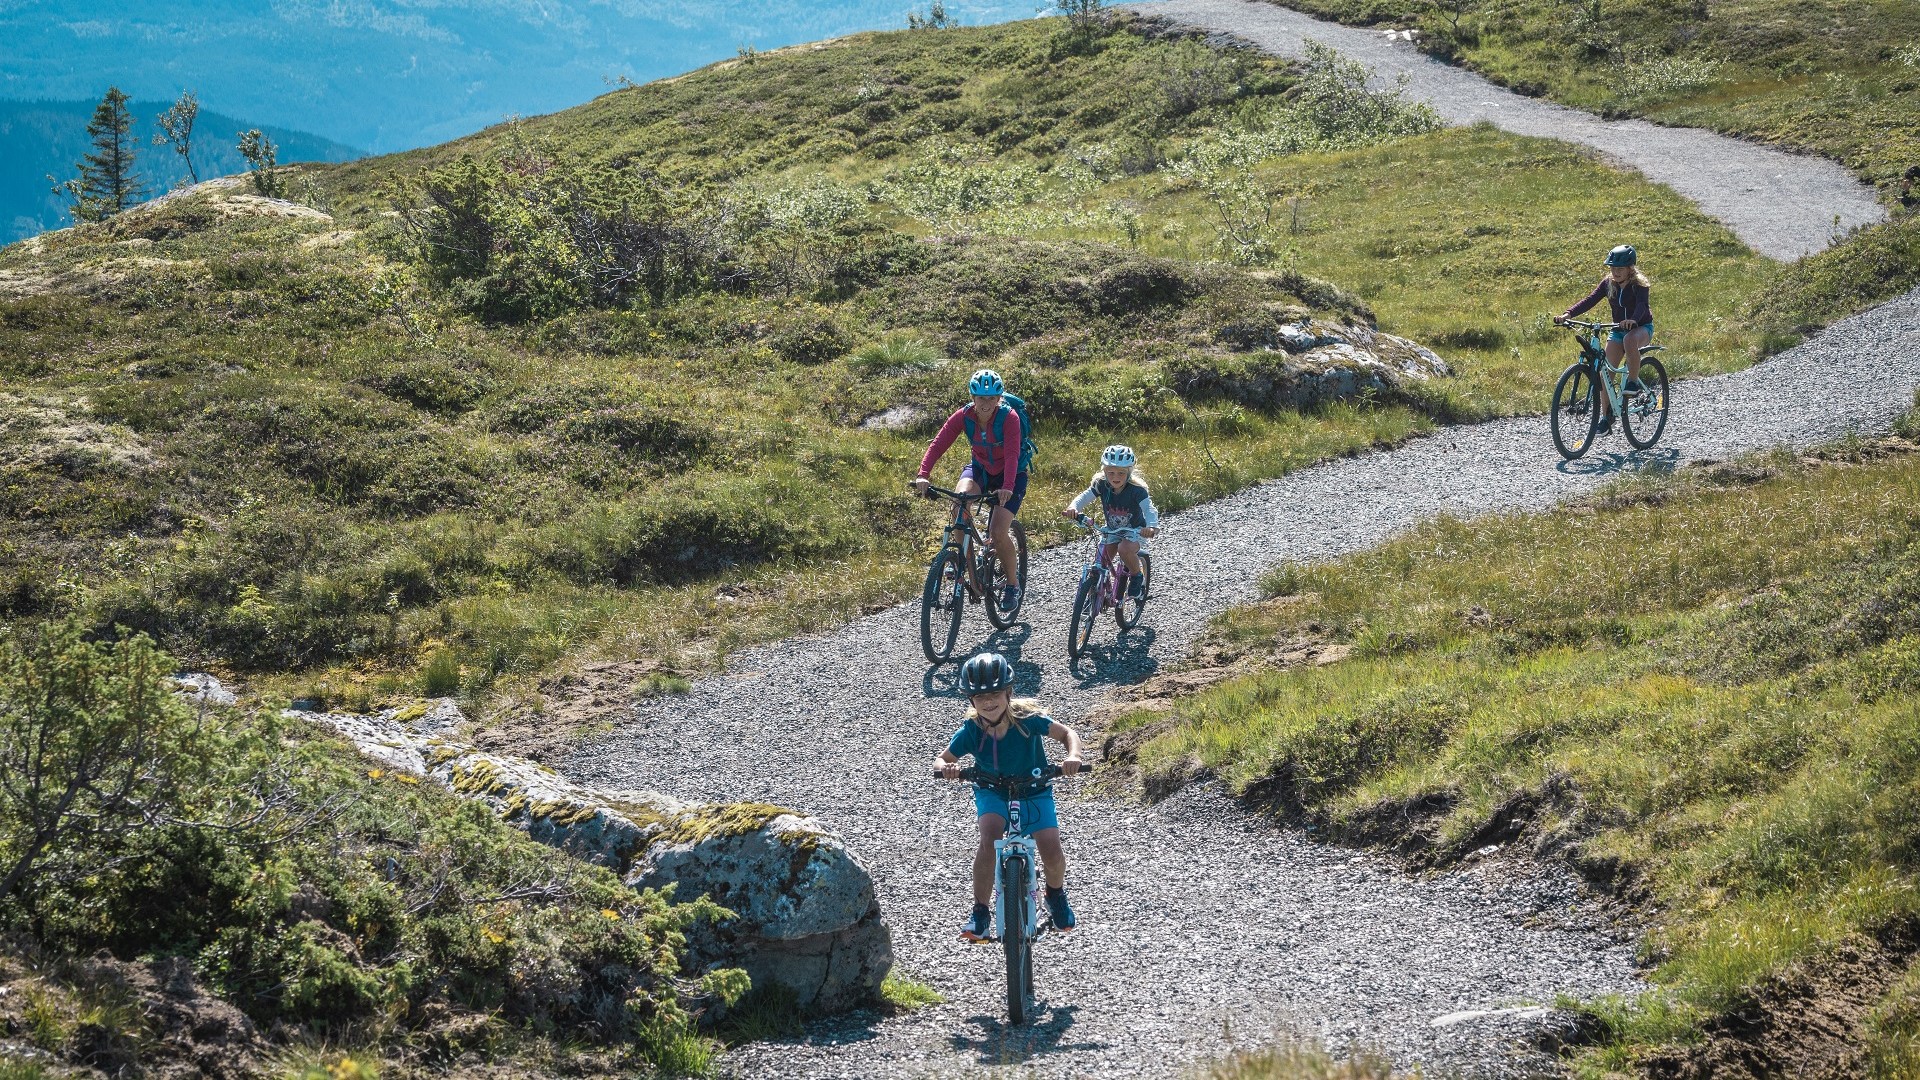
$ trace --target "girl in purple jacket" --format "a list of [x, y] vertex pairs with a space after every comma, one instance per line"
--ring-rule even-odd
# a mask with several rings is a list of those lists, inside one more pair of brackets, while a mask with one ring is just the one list
[[[1638, 379], [1642, 349], [1652, 343], [1653, 318], [1650, 308], [1650, 280], [1637, 268], [1637, 252], [1630, 244], [1612, 248], [1606, 259], [1607, 274], [1587, 297], [1553, 320], [1560, 325], [1593, 307], [1603, 298], [1609, 302], [1612, 321], [1618, 324], [1610, 333], [1605, 347], [1608, 364], [1618, 367], [1624, 354], [1628, 369], [1628, 380], [1624, 389], [1630, 396], [1644, 391]], [[1613, 423], [1610, 399], [1604, 394], [1599, 396], [1604, 411], [1602, 432], [1610, 431]]]

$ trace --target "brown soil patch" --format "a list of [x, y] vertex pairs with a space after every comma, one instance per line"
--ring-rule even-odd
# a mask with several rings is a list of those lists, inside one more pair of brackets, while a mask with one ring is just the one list
[[1916, 946], [1908, 930], [1887, 934], [1885, 941], [1859, 940], [1772, 977], [1755, 988], [1748, 1003], [1709, 1024], [1707, 1041], [1700, 1046], [1664, 1052], [1640, 1062], [1643, 1073], [1658, 1080], [1757, 1080], [1786, 1076], [1811, 1080], [1848, 1080], [1865, 1074], [1862, 1048], [1867, 1042], [1867, 1016], [1911, 962]]
[[511, 701], [477, 725], [472, 737], [476, 746], [491, 753], [519, 756], [543, 763], [559, 762], [569, 756], [584, 737], [619, 724], [630, 716], [636, 701], [646, 696], [649, 681], [657, 677], [681, 673], [654, 660], [595, 662], [542, 682], [534, 695]]

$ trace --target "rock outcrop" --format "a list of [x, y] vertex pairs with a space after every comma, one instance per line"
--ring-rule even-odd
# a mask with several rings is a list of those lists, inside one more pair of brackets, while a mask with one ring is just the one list
[[706, 894], [735, 914], [733, 918], [695, 928], [689, 935], [689, 970], [743, 967], [759, 987], [778, 982], [793, 992], [801, 1009], [821, 1014], [871, 1002], [892, 963], [890, 935], [881, 918], [870, 874], [854, 855], [815, 819], [765, 804], [691, 804], [651, 791], [606, 791], [575, 784], [533, 761], [482, 751], [453, 737], [465, 718], [450, 700], [370, 715], [310, 712], [298, 714], [339, 733], [384, 766], [432, 780], [463, 796], [485, 800], [501, 817], [539, 840], [616, 872], [636, 888], [674, 887], [683, 900]]

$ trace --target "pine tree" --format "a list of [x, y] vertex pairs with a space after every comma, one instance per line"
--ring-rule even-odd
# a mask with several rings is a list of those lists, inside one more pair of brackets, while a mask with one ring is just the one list
[[132, 134], [133, 121], [127, 105], [130, 98], [116, 87], [110, 87], [87, 127], [95, 149], [77, 164], [78, 176], [55, 186], [53, 191], [73, 199], [69, 209], [77, 221], [100, 221], [138, 202], [145, 193], [145, 187], [134, 172], [135, 149]]
[[198, 183], [197, 171], [191, 157], [193, 129], [199, 109], [197, 98], [191, 91], [183, 91], [179, 98], [168, 110], [157, 117], [156, 122], [160, 130], [154, 137], [154, 145], [170, 145], [185, 163], [191, 182]]

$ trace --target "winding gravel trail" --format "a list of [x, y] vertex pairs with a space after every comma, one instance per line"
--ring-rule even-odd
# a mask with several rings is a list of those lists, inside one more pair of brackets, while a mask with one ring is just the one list
[[1237, 38], [1271, 53], [1297, 59], [1304, 55], [1304, 40], [1312, 38], [1368, 65], [1383, 82], [1407, 75], [1412, 98], [1427, 100], [1449, 124], [1469, 124], [1483, 120], [1515, 133], [1561, 139], [1594, 147], [1607, 157], [1681, 193], [1726, 225], [1754, 251], [1784, 262], [1825, 249], [1839, 233], [1886, 220], [1871, 188], [1854, 179], [1842, 166], [1822, 158], [1794, 154], [1699, 129], [1660, 126], [1641, 120], [1612, 121], [1497, 87], [1476, 74], [1425, 56], [1413, 44], [1378, 31], [1331, 23], [1263, 0], [1154, 0], [1129, 6], [1138, 14], [1210, 33]]
[[[1527, 880], [1474, 868], [1431, 879], [1406, 878], [1377, 859], [1317, 845], [1243, 816], [1223, 798], [1198, 789], [1152, 808], [1073, 798], [1068, 780], [1062, 814], [1081, 931], [1041, 942], [1036, 980], [1049, 1007], [1032, 1030], [1009, 1032], [999, 1022], [1000, 953], [957, 943], [953, 931], [965, 909], [971, 806], [962, 788], [921, 779], [928, 760], [958, 723], [952, 665], [930, 670], [917, 650], [917, 605], [908, 603], [824, 634], [749, 650], [682, 698], [656, 700], [570, 763], [573, 776], [604, 785], [650, 787], [694, 798], [761, 799], [803, 808], [841, 832], [874, 873], [902, 971], [937, 987], [950, 1001], [897, 1019], [854, 1018], [792, 1043], [752, 1044], [727, 1058], [743, 1076], [905, 1076], [1008, 1064], [1055, 1076], [1172, 1075], [1186, 1062], [1285, 1030], [1381, 1047], [1401, 1063], [1471, 1075], [1523, 1075], [1536, 1064], [1495, 1020], [1432, 1027], [1443, 1014], [1635, 988], [1630, 950], [1604, 934], [1566, 881], [1545, 873]], [[1616, 435], [1577, 463], [1561, 464], [1541, 416], [1452, 428], [1396, 449], [1318, 465], [1170, 518], [1157, 547], [1157, 596], [1142, 627], [1117, 646], [1110, 625], [1095, 640], [1107, 646], [1092, 666], [1069, 666], [1063, 634], [1080, 550], [1074, 545], [1037, 555], [1026, 627], [989, 639], [1015, 660], [1021, 693], [1036, 693], [1070, 723], [1117, 683], [1137, 681], [1185, 649], [1214, 613], [1254, 596], [1258, 574], [1277, 559], [1328, 558], [1369, 546], [1424, 518], [1543, 508], [1634, 468], [1883, 430], [1909, 406], [1920, 371], [1920, 289], [1746, 371], [1679, 384], [1663, 445], [1632, 455]], [[962, 646], [988, 641], [984, 619], [971, 612]]]

